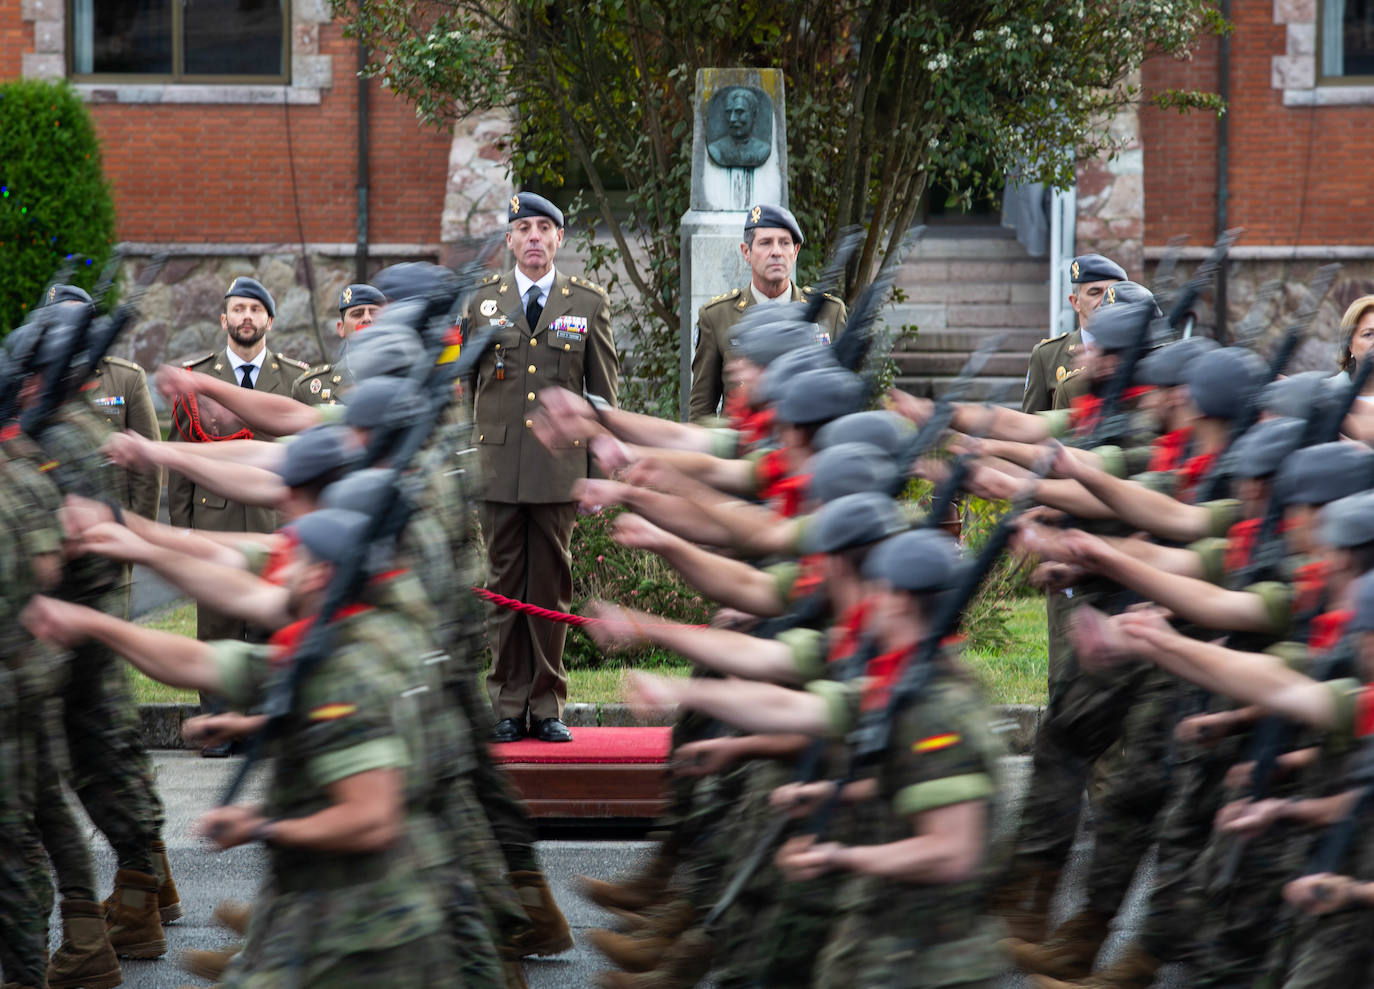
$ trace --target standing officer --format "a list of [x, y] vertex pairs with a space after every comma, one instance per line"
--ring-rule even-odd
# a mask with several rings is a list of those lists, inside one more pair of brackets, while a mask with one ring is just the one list
[[1067, 298], [1077, 317], [1077, 326], [1070, 333], [1044, 339], [1032, 349], [1021, 409], [1027, 413], [1070, 407], [1073, 398], [1089, 393], [1090, 381], [1083, 373], [1083, 334], [1090, 316], [1100, 305], [1109, 286], [1128, 277], [1118, 264], [1099, 254], [1085, 254], [1074, 259], [1070, 268], [1071, 281], [1076, 289]]
[[[496, 340], [479, 364], [475, 393], [475, 424], [486, 488], [482, 505], [482, 526], [489, 559], [489, 589], [546, 608], [567, 611], [572, 595], [570, 543], [575, 511], [573, 482], [588, 475], [588, 456], [580, 441], [556, 453], [545, 449], [532, 432], [538, 392], [551, 385], [596, 394], [615, 404], [619, 372], [606, 291], [590, 281], [556, 271], [553, 260], [564, 239], [564, 215], [554, 204], [535, 194], [521, 192], [509, 200], [507, 246], [515, 258], [515, 269], [486, 278], [473, 296], [465, 321], [466, 333], [488, 326], [496, 329]], [[496, 742], [517, 741], [528, 733], [544, 741], [571, 741], [571, 734], [562, 721], [568, 678], [561, 662], [566, 626], [500, 609], [489, 623], [494, 665], [486, 682], [497, 722], [490, 736]]]
[[293, 382], [290, 395], [298, 401], [312, 405], [337, 404], [339, 389], [352, 383], [352, 377], [348, 367], [348, 347], [353, 334], [373, 324], [387, 300], [382, 292], [373, 286], [365, 283], [355, 283], [347, 286], [341, 291], [338, 304], [339, 318], [336, 324], [336, 331], [341, 341], [336, 360], [310, 367]]
[[[692, 372], [689, 414], [692, 421], [715, 415], [726, 390], [723, 372], [728, 350], [731, 329], [749, 306], [811, 300], [817, 290], [810, 286], [798, 287], [792, 280], [792, 273], [804, 239], [795, 218], [786, 208], [762, 204], [751, 207], [745, 224], [741, 252], [751, 271], [750, 283], [712, 299], [699, 309]], [[845, 327], [846, 313], [843, 301], [826, 293], [817, 322], [832, 342]]]

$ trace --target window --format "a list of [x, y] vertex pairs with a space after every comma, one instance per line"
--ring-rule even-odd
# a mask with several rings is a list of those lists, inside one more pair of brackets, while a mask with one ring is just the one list
[[1320, 0], [1319, 43], [1319, 74], [1323, 79], [1359, 77], [1374, 78], [1374, 0]]
[[288, 74], [289, 13], [287, 0], [98, 0], [71, 0], [71, 70], [74, 77], [154, 77], [163, 81], [285, 82]]

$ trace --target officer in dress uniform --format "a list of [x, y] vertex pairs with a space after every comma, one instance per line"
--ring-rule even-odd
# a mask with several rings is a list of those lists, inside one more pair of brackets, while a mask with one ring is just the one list
[[[521, 192], [509, 200], [507, 246], [515, 256], [515, 268], [484, 280], [472, 297], [465, 320], [466, 334], [491, 325], [497, 337], [479, 364], [475, 390], [475, 424], [485, 486], [481, 522], [489, 558], [489, 589], [546, 608], [567, 611], [572, 597], [570, 542], [575, 513], [573, 482], [588, 475], [588, 455], [580, 441], [555, 453], [545, 449], [532, 432], [538, 392], [551, 385], [596, 394], [615, 404], [619, 372], [606, 291], [590, 281], [555, 270], [554, 257], [564, 238], [564, 215], [554, 204], [536, 194]], [[570, 741], [572, 736], [562, 720], [568, 680], [561, 660], [567, 626], [499, 609], [488, 624], [494, 663], [486, 683], [496, 719], [492, 741], [516, 741], [528, 733], [544, 741]]]
[[341, 342], [337, 360], [311, 366], [294, 381], [291, 388], [291, 397], [310, 405], [332, 405], [337, 403], [339, 390], [353, 382], [348, 367], [348, 344], [354, 334], [373, 324], [387, 300], [381, 291], [368, 283], [353, 283], [341, 290], [338, 306], [339, 314], [336, 330]]
[[1101, 303], [1107, 289], [1116, 282], [1128, 278], [1123, 268], [1101, 254], [1087, 254], [1075, 258], [1069, 269], [1075, 291], [1068, 296], [1069, 303], [1077, 315], [1077, 326], [1068, 334], [1043, 339], [1032, 351], [1021, 408], [1023, 412], [1031, 413], [1070, 407], [1072, 398], [1089, 392], [1090, 381], [1083, 371], [1084, 329], [1090, 316]]
[[[804, 238], [795, 217], [784, 207], [760, 204], [751, 208], [746, 220], [741, 251], [752, 272], [749, 284], [713, 298], [699, 309], [692, 372], [689, 414], [692, 421], [715, 415], [725, 392], [724, 368], [730, 349], [731, 330], [746, 310], [753, 305], [808, 301], [818, 292], [810, 286], [798, 287], [791, 277]], [[817, 323], [832, 342], [844, 328], [847, 313], [843, 301], [827, 293]]]

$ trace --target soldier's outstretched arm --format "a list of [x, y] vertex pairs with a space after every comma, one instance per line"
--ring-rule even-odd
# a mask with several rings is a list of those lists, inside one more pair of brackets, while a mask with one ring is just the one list
[[647, 447], [707, 452], [712, 449], [713, 436], [710, 431], [702, 427], [630, 412], [614, 407], [597, 410], [583, 397], [563, 388], [551, 387], [539, 392], [540, 407], [537, 417], [542, 421], [537, 432], [542, 441], [546, 430], [549, 436], [565, 443], [573, 439], [585, 440], [603, 429], [621, 441]]
[[702, 452], [657, 449], [643, 452], [665, 465], [675, 469], [688, 477], [720, 492], [748, 498], [757, 492], [758, 486], [755, 464], [748, 460], [726, 460]]
[[222, 405], [252, 430], [275, 436], [293, 435], [324, 421], [318, 407], [310, 406], [284, 395], [239, 386], [212, 376], [164, 364], [157, 371], [157, 388], [169, 401], [180, 395], [203, 395]]
[[[1038, 444], [1052, 437], [1051, 423], [1046, 418], [997, 406], [966, 403], [953, 403], [953, 413], [950, 428], [958, 432], [985, 436], [996, 439]], [[895, 388], [888, 391], [889, 408], [923, 426], [934, 412], [935, 404], [932, 400], [917, 397]]]
[[[172, 440], [168, 445], [179, 449], [193, 447], [197, 456], [219, 462], [240, 464], [272, 470], [281, 464], [285, 455], [284, 446], [275, 442], [243, 439], [201, 443], [184, 443]], [[132, 470], [156, 470], [158, 465], [156, 459], [161, 443], [155, 445], [134, 433], [127, 431], [109, 436], [102, 450], [120, 465]]]
[[[109, 438], [104, 449], [118, 463], [136, 456], [141, 461], [176, 472], [193, 482], [230, 500], [245, 504], [273, 507], [287, 491], [278, 474], [263, 468], [199, 455], [199, 447], [212, 447], [216, 444], [153, 443], [124, 432]], [[137, 454], [129, 453], [131, 447], [139, 447]]]
[[[161, 524], [131, 513], [124, 513], [124, 527], [140, 540], [178, 552], [209, 563], [243, 569], [248, 562], [237, 544], [258, 539], [261, 534], [223, 533], [188, 529]], [[114, 525], [115, 521], [112, 508], [108, 504], [69, 494], [64, 501], [61, 517], [65, 535], [84, 552], [101, 552], [92, 545], [86, 545], [86, 534], [101, 532], [100, 526]], [[105, 537], [106, 550], [113, 551], [123, 546], [123, 542]]]
[[594, 514], [611, 507], [625, 506], [668, 531], [707, 545], [729, 546], [730, 533], [703, 510], [700, 505], [678, 495], [617, 481], [589, 478], [575, 482], [573, 493], [583, 511]]
[[67, 648], [92, 639], [101, 642], [151, 678], [170, 686], [214, 693], [221, 688], [219, 672], [209, 645], [190, 638], [133, 624], [84, 606], [43, 596], [34, 596], [26, 607], [21, 617], [24, 625], [34, 637]]
[[680, 707], [698, 711], [747, 731], [761, 733], [784, 734], [800, 733], [813, 737], [827, 737], [831, 731], [827, 701], [819, 695], [766, 683], [743, 680], [719, 680], [704, 678], [671, 678], [633, 671], [628, 677], [627, 698], [634, 707], [646, 710]]
[[1191, 542], [1214, 535], [1214, 512], [1203, 506], [1186, 504], [1137, 482], [1118, 478], [1075, 457], [1064, 447], [1056, 457], [1054, 468], [1061, 478], [1078, 482], [1122, 521], [1134, 528], [1147, 531], [1162, 539], [1183, 543]]
[[[671, 623], [658, 616], [596, 601], [591, 607], [591, 616], [600, 620], [585, 630], [603, 649], [616, 650], [651, 644], [676, 652], [700, 666], [729, 676], [776, 683], [802, 683], [802, 675], [792, 648], [780, 641], [761, 638], [725, 629], [688, 627]], [[805, 728], [795, 726], [789, 730], [805, 732]], [[774, 731], [770, 728], [753, 728], [758, 731]]]

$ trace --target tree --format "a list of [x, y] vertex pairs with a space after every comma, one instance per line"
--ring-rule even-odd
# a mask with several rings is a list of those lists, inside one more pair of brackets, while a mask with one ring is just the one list
[[111, 252], [115, 233], [115, 211], [102, 170], [99, 143], [87, 111], [74, 90], [67, 84], [18, 79], [0, 84], [0, 336], [21, 323], [38, 301], [46, 282], [65, 265], [72, 266], [71, 282], [92, 288]]
[[[678, 224], [688, 205], [695, 73], [699, 67], [780, 67], [786, 75], [790, 201], [807, 231], [825, 231], [858, 222], [868, 233], [839, 290], [852, 300], [911, 225], [929, 178], [936, 177], [962, 199], [975, 195], [984, 176], [1016, 169], [1023, 180], [1070, 184], [1075, 161], [1115, 150], [1102, 121], [1141, 93], [1127, 81], [1148, 55], [1161, 52], [1184, 57], [1200, 30], [1222, 24], [1208, 0], [1127, 0], [1105, 5], [1073, 0], [796, 0], [783, 4], [761, 0], [593, 0], [572, 6], [539, 0], [437, 0], [418, 7], [407, 0], [330, 0], [375, 56], [369, 70], [414, 104], [421, 119], [439, 126], [475, 112], [505, 107], [516, 121], [509, 157], [516, 182], [558, 186], [577, 170], [585, 175], [589, 194], [569, 212], [592, 212], [612, 239], [606, 248], [582, 234], [590, 268], [605, 282], [627, 279], [639, 304], [618, 315], [635, 337], [635, 376], [654, 383], [655, 406], [672, 410], [679, 331]], [[1177, 106], [1220, 106], [1204, 93], [1167, 93], [1159, 99]], [[813, 236], [800, 262], [803, 272], [818, 269], [826, 238]], [[610, 186], [623, 181], [623, 213]]]

